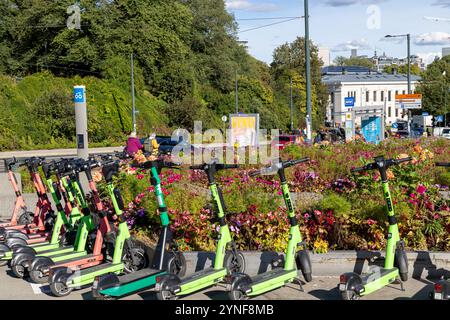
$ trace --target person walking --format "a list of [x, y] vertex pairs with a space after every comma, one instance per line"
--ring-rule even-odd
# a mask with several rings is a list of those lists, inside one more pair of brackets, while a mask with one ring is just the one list
[[128, 153], [128, 155], [133, 156], [140, 150], [142, 150], [143, 147], [140, 141], [137, 136], [137, 133], [133, 131], [129, 136], [128, 141], [127, 139], [127, 144], [124, 151]]

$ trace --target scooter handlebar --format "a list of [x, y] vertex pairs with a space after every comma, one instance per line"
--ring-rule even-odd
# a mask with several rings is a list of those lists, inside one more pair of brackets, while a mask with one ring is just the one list
[[450, 162], [436, 162], [435, 165], [441, 167], [450, 167]]
[[276, 163], [262, 169], [249, 173], [249, 177], [254, 177], [260, 175], [267, 175], [276, 173], [276, 172], [282, 168], [284, 169], [303, 163], [310, 161], [310, 157], [306, 157], [304, 158], [295, 160], [291, 160], [283, 162]]
[[235, 164], [204, 164], [200, 165], [197, 165], [188, 167], [192, 170], [206, 170], [207, 167], [211, 165], [214, 165], [217, 170], [222, 170], [235, 169], [239, 168], [239, 165]]
[[393, 164], [397, 165], [402, 163], [411, 161], [414, 159], [411, 157], [406, 157], [408, 158], [398, 159], [393, 160]]

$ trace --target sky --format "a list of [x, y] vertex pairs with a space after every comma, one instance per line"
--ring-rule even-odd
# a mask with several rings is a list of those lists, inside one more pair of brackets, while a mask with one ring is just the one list
[[[442, 47], [450, 47], [450, 0], [309, 0], [310, 18], [310, 36], [312, 41], [320, 47], [330, 48], [332, 61], [337, 56], [350, 56], [351, 49], [358, 49], [358, 54], [372, 56], [376, 50], [379, 56], [385, 52], [387, 56], [406, 58], [406, 38], [385, 39], [386, 34], [411, 34], [412, 42], [411, 48], [412, 54], [419, 55], [428, 63], [432, 62], [436, 56], [442, 56]], [[274, 49], [284, 43], [293, 41], [299, 36], [304, 36], [305, 28], [304, 19], [296, 19], [268, 27], [252, 30], [251, 29], [284, 20], [265, 20], [251, 21], [242, 19], [281, 17], [299, 17], [304, 16], [304, 0], [226, 0], [227, 10], [235, 16], [239, 25], [239, 40], [248, 41], [249, 51], [257, 59], [270, 63]]]

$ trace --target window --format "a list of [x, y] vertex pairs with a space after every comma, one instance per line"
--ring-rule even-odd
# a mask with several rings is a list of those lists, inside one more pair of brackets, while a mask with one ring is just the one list
[[406, 94], [406, 90], [403, 90], [403, 93], [401, 94], [405, 95]]
[[373, 101], [376, 102], [377, 100], [377, 91], [374, 91], [373, 94]]
[[370, 98], [370, 91], [366, 91], [366, 102], [369, 102]]
[[391, 102], [392, 100], [392, 93], [389, 89], [388, 94], [388, 101]]
[[384, 102], [385, 98], [385, 92], [383, 91], [381, 91], [381, 101]]
[[335, 95], [333, 91], [331, 94], [331, 103], [334, 104], [335, 102]]
[[395, 111], [396, 117], [398, 117], [399, 113], [398, 108], [396, 108], [396, 113]]
[[391, 117], [392, 115], [392, 109], [390, 106], [388, 109], [388, 117]]

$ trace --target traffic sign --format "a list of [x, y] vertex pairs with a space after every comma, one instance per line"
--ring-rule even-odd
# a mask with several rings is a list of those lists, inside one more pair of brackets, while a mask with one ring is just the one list
[[404, 94], [400, 95], [395, 95], [396, 101], [396, 105], [400, 107], [402, 109], [421, 109], [422, 107], [422, 94]]
[[352, 120], [352, 113], [346, 113], [346, 118], [347, 122], [348, 120]]
[[437, 123], [444, 122], [444, 116], [443, 115], [439, 115], [437, 116], [436, 117], [436, 121]]
[[225, 115], [221, 118], [223, 122], [227, 122], [228, 119], [227, 116], [225, 116]]
[[85, 87], [83, 86], [78, 86], [74, 87], [74, 102], [77, 103], [84, 103], [85, 101]]
[[355, 105], [355, 98], [353, 97], [346, 97], [345, 100], [345, 107], [354, 107]]
[[397, 129], [398, 128], [398, 124], [397, 123], [393, 123], [391, 126], [393, 127], [391, 128]]

